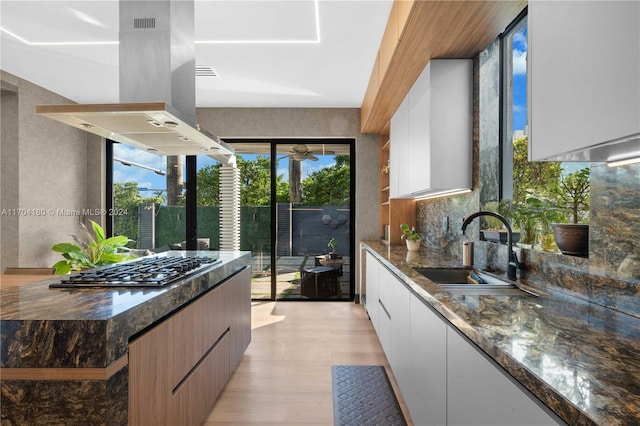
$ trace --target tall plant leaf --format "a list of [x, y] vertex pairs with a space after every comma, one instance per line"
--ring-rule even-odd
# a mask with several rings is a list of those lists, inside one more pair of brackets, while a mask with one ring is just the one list
[[94, 221], [90, 221], [95, 235], [96, 237], [97, 242], [102, 242], [105, 238], [104, 230], [103, 229], [99, 224]]
[[122, 235], [106, 238], [102, 227], [94, 221], [90, 221], [93, 232], [92, 234], [85, 225], [81, 223], [82, 232], [85, 238], [81, 240], [75, 236], [71, 236], [79, 244], [77, 245], [70, 243], [58, 243], [53, 246], [52, 250], [61, 254], [64, 259], [56, 263], [53, 267], [57, 274], [64, 274], [82, 269], [122, 262], [134, 258], [126, 254], [119, 254], [118, 251], [122, 249], [126, 251], [126, 244], [130, 241], [127, 237]]

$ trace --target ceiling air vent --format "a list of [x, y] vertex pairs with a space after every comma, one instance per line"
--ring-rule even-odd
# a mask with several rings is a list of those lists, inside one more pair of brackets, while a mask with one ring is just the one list
[[155, 28], [156, 24], [155, 23], [155, 18], [134, 18], [134, 29], [151, 29]]
[[195, 73], [196, 77], [219, 77], [218, 73], [210, 66], [206, 65], [196, 65], [195, 69]]

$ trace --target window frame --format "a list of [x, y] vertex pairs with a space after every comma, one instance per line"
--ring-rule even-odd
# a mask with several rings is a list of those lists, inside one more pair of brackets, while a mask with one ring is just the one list
[[513, 136], [512, 113], [513, 105], [511, 97], [512, 91], [513, 73], [512, 69], [513, 63], [506, 55], [512, 55], [512, 44], [510, 40], [513, 34], [517, 32], [528, 19], [528, 7], [525, 7], [521, 13], [508, 25], [500, 36], [499, 69], [499, 96], [500, 100], [499, 107], [499, 163], [500, 171], [498, 200], [509, 199], [513, 199], [513, 144], [508, 142], [512, 141]]

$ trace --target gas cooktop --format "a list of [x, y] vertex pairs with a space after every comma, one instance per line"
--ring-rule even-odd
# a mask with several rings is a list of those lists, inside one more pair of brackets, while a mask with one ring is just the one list
[[161, 287], [176, 281], [214, 264], [220, 261], [217, 257], [199, 256], [160, 256], [158, 257], [147, 257], [126, 263], [107, 266], [66, 276], [58, 283], [51, 284], [49, 288], [105, 287]]

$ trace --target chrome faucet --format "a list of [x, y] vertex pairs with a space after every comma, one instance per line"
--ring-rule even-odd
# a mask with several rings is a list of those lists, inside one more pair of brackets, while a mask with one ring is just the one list
[[516, 269], [522, 269], [522, 265], [518, 260], [517, 255], [513, 249], [512, 229], [507, 219], [499, 214], [489, 211], [479, 211], [464, 219], [461, 229], [461, 234], [464, 235], [466, 229], [470, 222], [477, 217], [484, 216], [489, 216], [499, 219], [505, 226], [508, 233], [507, 237], [508, 253], [507, 273], [508, 279], [515, 281], [517, 278]]

